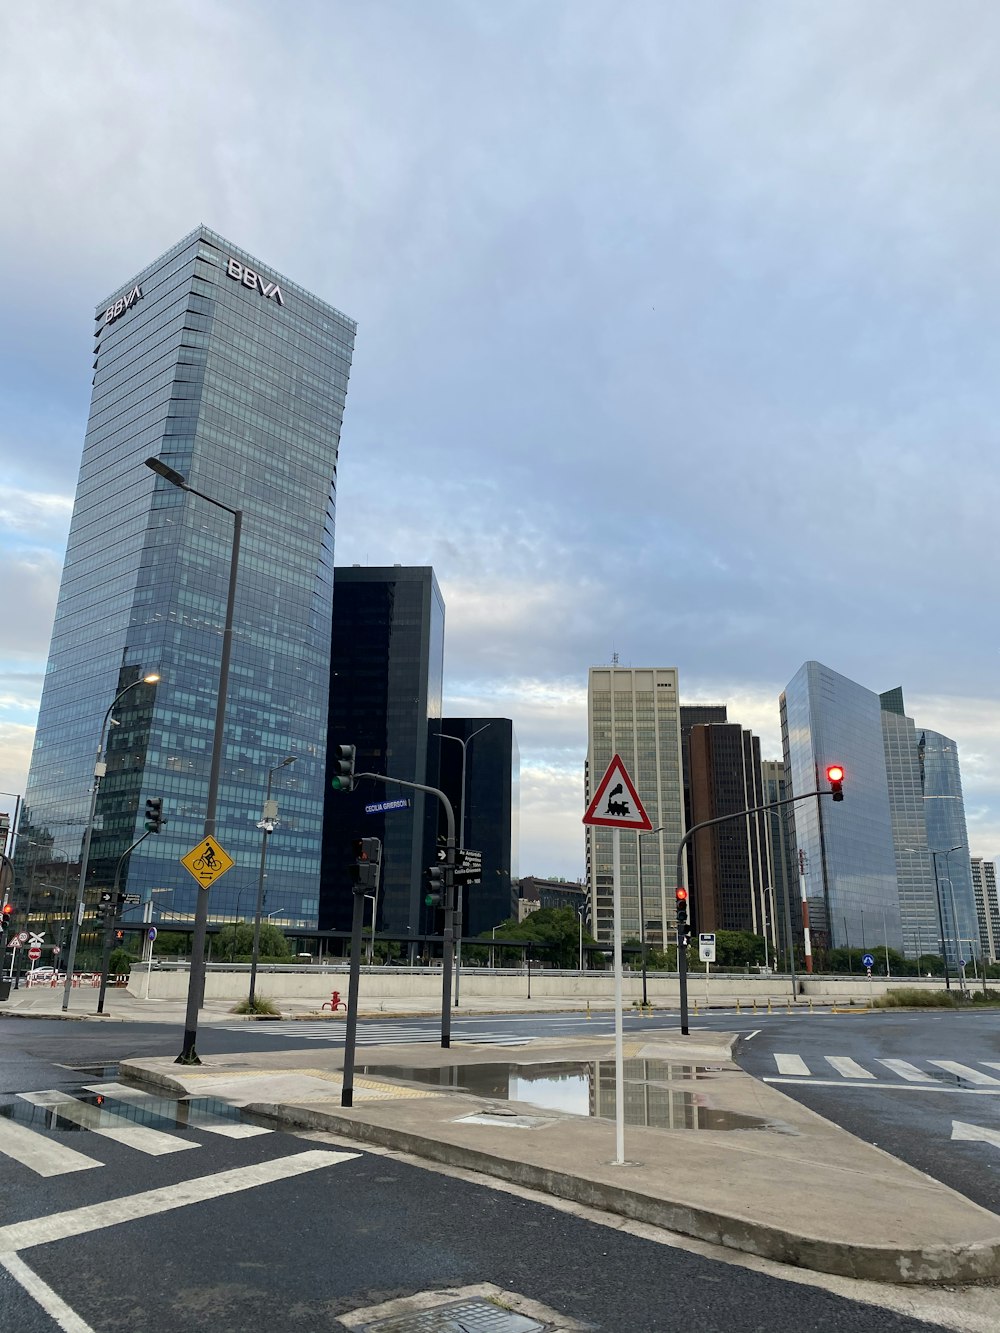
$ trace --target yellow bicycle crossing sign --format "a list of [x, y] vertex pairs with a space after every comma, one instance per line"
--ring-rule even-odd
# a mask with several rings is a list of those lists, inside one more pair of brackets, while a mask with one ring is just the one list
[[181, 859], [181, 863], [203, 888], [208, 889], [219, 878], [234, 865], [234, 861], [215, 838], [204, 838]]

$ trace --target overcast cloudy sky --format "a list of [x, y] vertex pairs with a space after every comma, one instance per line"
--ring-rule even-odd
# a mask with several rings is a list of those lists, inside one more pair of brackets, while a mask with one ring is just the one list
[[0, 260], [6, 316], [0, 328], [0, 590], [0, 788], [23, 789], [89, 400], [92, 306], [202, 221], [359, 321], [339, 470], [337, 562], [433, 564], [447, 601], [446, 710], [513, 717], [522, 748], [522, 872], [581, 875], [587, 667], [609, 661], [678, 666], [683, 700], [722, 702], [779, 757], [777, 695], [805, 659], [815, 658], [879, 691], [902, 683], [909, 713], [959, 740], [973, 853], [1000, 853], [1000, 707], [996, 704], [1000, 393], [1000, 8], [990, 0], [791, 0], [97, 0], [27, 0], [0, 13]]

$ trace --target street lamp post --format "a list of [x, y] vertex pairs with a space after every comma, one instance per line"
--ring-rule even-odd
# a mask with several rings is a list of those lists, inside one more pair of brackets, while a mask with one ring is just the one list
[[[233, 634], [233, 625], [243, 512], [224, 503], [189, 485], [183, 475], [158, 458], [145, 459], [145, 465], [171, 484], [230, 514], [233, 519], [229, 575], [213, 737], [213, 743], [203, 833], [206, 838], [215, 836], [219, 784], [221, 772], [226, 704]], [[199, 889], [197, 895], [183, 1044], [177, 1063], [192, 1065], [201, 1063], [196, 1051], [197, 1027], [205, 976], [205, 948], [208, 914], [208, 890]]]
[[68, 1010], [72, 988], [75, 960], [82, 920], [90, 850], [98, 796], [101, 780], [105, 775], [107, 766], [104, 757], [106, 737], [113, 710], [124, 696], [140, 684], [154, 684], [161, 678], [157, 672], [150, 672], [120, 690], [105, 713], [101, 728], [91, 792], [91, 797], [81, 857], [81, 867], [66, 970], [66, 981], [61, 1008], [64, 1013]]
[[255, 987], [259, 957], [261, 924], [268, 843], [269, 837], [277, 823], [277, 803], [272, 801], [271, 794], [273, 776], [275, 772], [296, 762], [297, 756], [290, 755], [268, 770], [265, 801], [261, 820], [258, 825], [262, 831], [262, 840], [254, 921], [254, 928], [248, 1002], [252, 1010], [255, 997]]
[[[467, 746], [476, 736], [487, 729], [492, 724], [488, 722], [467, 737], [463, 738], [442, 732], [439, 733], [439, 739], [451, 740], [460, 744], [462, 748], [460, 799], [458, 827], [460, 845], [463, 850], [466, 845], [466, 832], [464, 820], [466, 800], [466, 774]], [[463, 913], [462, 905], [464, 886], [459, 886], [457, 893], [457, 900], [455, 916], [455, 927], [457, 939], [454, 996], [454, 1006], [458, 1008], [461, 964], [461, 953]]]

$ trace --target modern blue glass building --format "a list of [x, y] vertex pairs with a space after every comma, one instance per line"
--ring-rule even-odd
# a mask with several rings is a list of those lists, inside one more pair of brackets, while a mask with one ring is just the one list
[[893, 834], [904, 953], [910, 957], [932, 954], [940, 956], [942, 935], [931, 857], [929, 853], [923, 773], [914, 721], [905, 714], [902, 689], [898, 687], [880, 695], [882, 731]]
[[781, 717], [785, 764], [793, 795], [825, 788], [825, 766], [838, 762], [845, 767], [845, 801], [836, 804], [828, 797], [804, 800], [793, 805], [796, 846], [805, 853], [807, 896], [817, 945], [873, 949], [883, 944], [898, 951], [903, 946], [896, 878], [896, 868], [879, 695], [812, 660], [801, 667], [781, 696]]
[[290, 754], [298, 761], [274, 777], [281, 822], [269, 841], [267, 909], [287, 925], [316, 926], [318, 908], [329, 675], [337, 456], [355, 333], [355, 322], [218, 235], [201, 226], [100, 303], [95, 316], [92, 401], [28, 784], [21, 851], [28, 863], [79, 864], [101, 719], [118, 690], [153, 669], [162, 679], [127, 694], [109, 735], [107, 772], [100, 789], [91, 862], [93, 883], [108, 884], [119, 856], [139, 834], [145, 799], [162, 795], [167, 828], [134, 851], [121, 879], [130, 892], [153, 892], [165, 919], [190, 920], [199, 888], [178, 861], [201, 837], [206, 801], [232, 532], [231, 516], [153, 475], [142, 462], [157, 455], [199, 490], [244, 513], [217, 834], [236, 864], [211, 890], [210, 922], [252, 914], [261, 839], [258, 827], [269, 769]]
[[971, 961], [979, 939], [979, 933], [957, 746], [954, 740], [930, 730], [920, 730], [917, 741], [923, 787], [927, 843], [929, 853], [936, 853], [937, 885], [940, 894], [947, 959], [952, 966]]

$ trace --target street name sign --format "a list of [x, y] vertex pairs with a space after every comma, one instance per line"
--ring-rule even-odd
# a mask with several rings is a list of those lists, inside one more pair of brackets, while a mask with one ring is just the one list
[[218, 841], [211, 837], [203, 839], [197, 844], [181, 859], [181, 863], [204, 889], [210, 888], [214, 882], [230, 869], [235, 863]]
[[409, 808], [411, 803], [409, 798], [399, 798], [366, 804], [364, 808], [366, 814], [373, 814]]
[[651, 832], [653, 827], [621, 758], [616, 754], [600, 782], [582, 821], [586, 825], [646, 832]]

